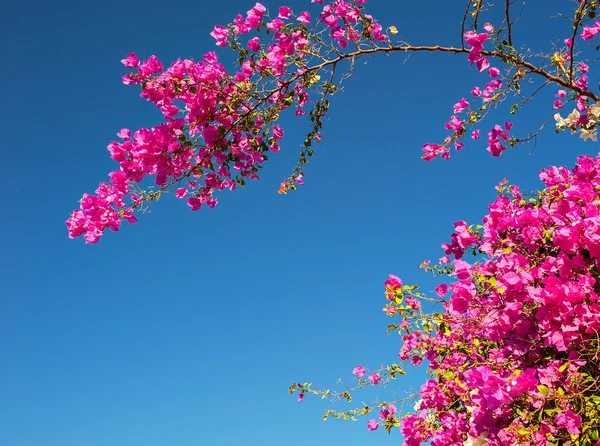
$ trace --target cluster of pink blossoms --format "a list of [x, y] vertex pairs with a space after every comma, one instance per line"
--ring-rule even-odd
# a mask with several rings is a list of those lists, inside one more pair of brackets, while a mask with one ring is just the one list
[[[164, 192], [174, 190], [177, 198], [185, 199], [192, 210], [199, 210], [203, 205], [214, 207], [218, 201], [214, 192], [235, 188], [249, 180], [257, 180], [269, 152], [279, 152], [284, 130], [275, 124], [279, 112], [293, 106], [296, 116], [303, 116], [310, 97], [309, 89], [321, 92], [318, 71], [310, 68], [307, 61], [315, 55], [305, 51], [313, 32], [306, 27], [311, 24], [311, 13], [303, 11], [297, 15], [287, 6], [280, 7], [276, 18], [269, 17], [266, 7], [257, 2], [245, 15], [237, 15], [229, 26], [216, 25], [211, 33], [218, 46], [230, 46], [240, 54], [239, 70], [230, 75], [213, 52], [205, 54], [202, 61], [177, 60], [166, 70], [155, 55], [142, 62], [133, 52], [121, 61], [126, 67], [136, 70], [122, 77], [125, 85], [141, 85], [141, 97], [156, 104], [166, 121], [150, 129], [144, 128], [133, 132], [123, 128], [118, 134], [120, 139], [107, 146], [112, 159], [119, 164], [119, 169], [109, 175], [111, 183], [102, 183], [93, 196], [86, 193], [80, 202], [80, 209], [73, 212], [67, 222], [70, 238], [84, 236], [87, 243], [96, 243], [107, 229], [118, 230], [122, 221], [136, 222], [133, 211], [142, 209]], [[319, 24], [329, 31], [332, 40], [344, 49], [349, 42], [364, 39], [383, 42], [387, 40], [380, 25], [361, 9], [366, 0], [343, 1], [336, 0], [322, 7]], [[296, 184], [303, 184], [300, 170], [280, 186], [280, 193], [285, 193]], [[148, 176], [154, 176], [156, 189], [147, 192], [140, 183]], [[321, 140], [316, 126], [306, 141]], [[240, 40], [245, 34], [258, 33], [244, 44]], [[257, 89], [265, 93], [259, 98], [255, 97]]]
[[[432, 378], [421, 387], [415, 411], [400, 420], [406, 446], [418, 445], [428, 442], [434, 446], [481, 444], [496, 446], [511, 444], [544, 446], [577, 439], [578, 444], [599, 445], [600, 393], [600, 159], [582, 156], [574, 169], [552, 167], [539, 173], [546, 188], [535, 196], [525, 198], [516, 186], [499, 186], [501, 193], [478, 228], [457, 221], [450, 242], [443, 245], [446, 254], [455, 258], [442, 257], [441, 262], [456, 279], [452, 284], [441, 284], [435, 292], [444, 299], [444, 312], [431, 319], [435, 329], [415, 324], [417, 312], [407, 304], [408, 295], [400, 280], [393, 275], [385, 282], [387, 299], [393, 302], [383, 310], [392, 316], [400, 316], [403, 345], [399, 353], [401, 360], [425, 359]], [[473, 248], [479, 253], [471, 263], [462, 258]], [[378, 420], [370, 420], [368, 428], [373, 430]]]
[[[318, 20], [314, 24], [308, 11], [294, 12], [290, 7], [280, 6], [277, 17], [271, 17], [264, 5], [257, 3], [244, 15], [238, 14], [228, 26], [216, 25], [211, 33], [219, 47], [229, 46], [240, 55], [238, 68], [232, 75], [219, 63], [216, 53], [206, 53], [202, 61], [178, 60], [165, 70], [158, 58], [152, 55], [142, 63], [133, 52], [121, 62], [134, 71], [122, 77], [125, 84], [142, 86], [141, 97], [153, 102], [163, 114], [165, 121], [152, 128], [118, 132], [120, 140], [107, 146], [111, 156], [120, 166], [111, 174], [111, 183], [102, 183], [94, 194], [86, 194], [67, 222], [70, 238], [83, 235], [87, 243], [96, 243], [107, 229], [118, 230], [122, 221], [136, 222], [133, 211], [142, 210], [165, 192], [174, 191], [177, 198], [185, 199], [192, 210], [217, 205], [216, 192], [235, 188], [249, 180], [257, 180], [270, 152], [279, 152], [284, 130], [275, 124], [282, 110], [293, 107], [297, 116], [304, 116], [312, 99], [311, 121], [316, 124], [304, 143], [306, 148], [320, 139], [321, 118], [330, 106], [325, 96], [337, 91], [333, 81], [333, 68], [350, 42], [358, 52], [386, 49], [375, 44], [390, 43], [380, 24], [364, 11], [365, 0], [334, 0], [329, 3], [313, 0], [322, 5]], [[476, 110], [464, 98], [454, 105], [454, 113], [444, 127], [452, 132], [441, 144], [424, 144], [424, 160], [450, 157], [450, 147], [461, 150], [468, 126], [482, 119], [491, 102], [505, 95], [514, 78], [504, 90], [499, 69], [490, 65], [489, 54], [483, 47], [489, 39], [498, 37], [492, 25], [486, 22], [483, 33], [468, 31], [463, 35], [469, 62], [481, 72], [487, 71], [491, 79], [484, 87], [474, 87], [471, 94], [482, 103]], [[582, 113], [591, 106], [582, 95], [576, 98], [578, 114], [571, 114], [566, 120], [557, 113], [557, 129], [579, 131], [584, 139], [596, 139], [596, 114]], [[487, 151], [497, 157], [517, 140], [510, 136], [511, 123], [495, 124], [488, 132]], [[284, 193], [303, 183], [300, 167], [307, 161], [303, 152], [295, 173], [280, 185], [279, 192]], [[587, 65], [579, 62], [574, 85], [584, 91], [588, 89]], [[569, 51], [556, 52], [553, 63], [565, 70], [570, 58]], [[584, 27], [581, 37], [586, 41], [598, 28], [597, 24], [592, 27]], [[148, 176], [155, 176], [153, 190], [140, 183]], [[469, 133], [474, 140], [481, 138], [479, 128]], [[328, 34], [332, 42], [325, 46], [321, 37]], [[566, 48], [573, 47], [573, 38], [565, 39]], [[564, 104], [556, 99], [553, 106], [559, 110]], [[320, 78], [323, 72], [332, 75], [329, 81]], [[508, 80], [511, 67], [510, 63], [504, 77]], [[395, 26], [388, 31], [396, 34]]]
[[592, 26], [584, 26], [581, 33], [581, 38], [584, 40], [590, 40], [596, 36], [600, 31], [600, 21], [598, 21]]
[[[502, 80], [496, 79], [501, 71], [495, 67], [490, 67], [490, 62], [481, 54], [484, 44], [488, 39], [490, 33], [495, 31], [491, 24], [487, 23], [483, 26], [488, 33], [477, 33], [470, 31], [464, 34], [465, 42], [470, 48], [468, 59], [471, 65], [475, 64], [480, 72], [487, 71], [492, 80], [486, 84], [483, 90], [477, 85], [471, 91], [472, 96], [481, 99], [484, 108], [487, 103], [491, 102], [503, 85]], [[441, 144], [426, 143], [422, 149], [425, 153], [422, 158], [427, 161], [432, 160], [439, 156], [444, 159], [449, 159], [451, 154], [449, 146], [453, 143], [456, 150], [460, 150], [465, 146], [462, 140], [466, 133], [466, 125], [474, 123], [470, 118], [461, 119], [458, 115], [467, 111], [472, 106], [464, 97], [453, 106], [454, 114], [445, 125], [445, 129], [453, 131]], [[506, 150], [509, 137], [508, 133], [512, 127], [512, 123], [506, 122], [503, 129], [499, 124], [494, 125], [488, 133], [488, 137], [486, 150], [493, 156], [499, 156]], [[479, 139], [480, 135], [479, 129], [474, 129], [471, 134], [473, 140]]]
[[[243, 104], [233, 111], [226, 105], [234, 98], [239, 98], [242, 94], [228, 75], [214, 53], [208, 53], [201, 62], [177, 60], [166, 72], [156, 57], [152, 56], [141, 64], [134, 53], [122, 61], [129, 68], [138, 68], [137, 72], [124, 76], [123, 81], [127, 84], [142, 84], [141, 96], [156, 104], [167, 121], [150, 129], [142, 128], [133, 133], [126, 128], [117, 133], [121, 141], [114, 141], [107, 147], [112, 159], [119, 163], [120, 169], [110, 174], [111, 185], [103, 183], [96, 191], [96, 196], [86, 194], [81, 202], [81, 209], [74, 212], [67, 222], [70, 237], [84, 236], [87, 243], [96, 243], [107, 228], [117, 231], [122, 218], [135, 223], [131, 213], [144, 197], [132, 192], [131, 184], [140, 183], [146, 175], [154, 175], [157, 186], [164, 186], [173, 178], [182, 178], [183, 188], [178, 189], [177, 195], [182, 198], [189, 194], [188, 203], [195, 211], [203, 204], [212, 207], [218, 202], [213, 196], [213, 190], [234, 189], [236, 184], [230, 179], [230, 165], [243, 176], [255, 175], [251, 167], [262, 158], [262, 138], [249, 132], [231, 132], [233, 122], [242, 116], [247, 106]], [[231, 143], [238, 144], [238, 156], [236, 162], [228, 164], [231, 159], [223, 150], [224, 146]], [[175, 101], [182, 101], [187, 111], [183, 117], [176, 117], [180, 110]], [[194, 147], [193, 139], [204, 141], [200, 148]], [[228, 131], [231, 135], [229, 139], [225, 138]]]

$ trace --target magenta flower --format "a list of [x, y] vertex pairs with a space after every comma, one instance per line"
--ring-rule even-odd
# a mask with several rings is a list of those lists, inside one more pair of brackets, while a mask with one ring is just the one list
[[574, 413], [571, 409], [568, 409], [564, 412], [560, 413], [555, 416], [555, 421], [557, 426], [563, 428], [567, 429], [570, 434], [576, 435], [580, 433], [579, 427], [581, 426], [582, 420], [581, 416]]
[[359, 365], [357, 365], [353, 370], [353, 374], [359, 377], [363, 377], [365, 375], [366, 369], [363, 367]]
[[376, 385], [380, 382], [382, 378], [375, 372], [372, 373], [372, 374], [368, 376], [369, 381], [374, 385]]
[[448, 286], [447, 284], [441, 284], [436, 287], [435, 292], [440, 298], [443, 298], [448, 292], [449, 287]]
[[284, 136], [284, 132], [282, 128], [278, 126], [274, 126], [272, 131], [273, 137], [276, 141], [281, 140]]
[[581, 34], [581, 38], [584, 40], [589, 40], [593, 38], [599, 31], [597, 24], [594, 27], [584, 26], [582, 31]]
[[420, 309], [421, 307], [421, 303], [416, 299], [410, 296], [408, 296], [405, 298], [405, 302], [407, 306], [411, 307], [415, 311]]
[[219, 46], [223, 47], [227, 46], [229, 32], [227, 28], [223, 26], [217, 25], [215, 25], [213, 30], [210, 34], [216, 41], [216, 45]]
[[249, 49], [255, 52], [259, 51], [260, 49], [260, 39], [259, 37], [255, 37], [249, 40], [247, 45]]
[[454, 105], [454, 112], [455, 114], [463, 112], [470, 104], [463, 98], [460, 101], [455, 104]]
[[[378, 421], [375, 419], [373, 419], [369, 421], [367, 427], [369, 431], [374, 431], [378, 429], [379, 425]], [[314, 1], [316, 0], [312, 0]]]
[[469, 278], [472, 268], [472, 266], [468, 263], [464, 261], [455, 259], [454, 261], [454, 265], [455, 269], [454, 274], [457, 278], [461, 279], [465, 279]]
[[306, 25], [308, 25], [310, 22], [311, 16], [310, 18], [310, 13], [306, 11], [303, 11], [297, 19], [300, 23], [302, 23]]
[[492, 67], [490, 69], [489, 67], [488, 73], [490, 77], [494, 78], [498, 76], [500, 72], [498, 68]]
[[395, 405], [393, 404], [388, 404], [386, 407], [379, 412], [380, 419], [385, 420], [390, 417], [392, 417], [397, 413], [397, 409]]
[[390, 274], [388, 279], [384, 282], [385, 287], [398, 288], [402, 287], [402, 282], [400, 278], [392, 274]]
[[131, 130], [124, 128], [117, 133], [117, 135], [118, 137], [124, 140], [130, 140], [131, 138]]
[[202, 202], [199, 198], [195, 197], [189, 197], [187, 201], [188, 205], [192, 208], [192, 211], [196, 211], [200, 209], [202, 204]]
[[284, 24], [285, 26], [285, 22], [277, 18], [271, 22], [267, 23], [267, 27], [268, 29], [274, 31], [278, 31]]
[[422, 357], [417, 355], [413, 355], [411, 358], [411, 363], [416, 366], [419, 366], [422, 362], [423, 358]]
[[125, 67], [130, 68], [134, 68], [139, 66], [140, 65], [140, 61], [138, 57], [137, 57], [135, 53], [132, 52], [128, 54], [126, 58], [122, 59], [121, 62]]
[[292, 13], [292, 9], [286, 6], [282, 6], [280, 7], [279, 8], [279, 13], [278, 17], [282, 19], [289, 19]]
[[257, 2], [251, 10], [247, 11], [247, 15], [246, 18], [245, 23], [248, 28], [254, 28], [258, 27], [266, 10], [265, 6]]

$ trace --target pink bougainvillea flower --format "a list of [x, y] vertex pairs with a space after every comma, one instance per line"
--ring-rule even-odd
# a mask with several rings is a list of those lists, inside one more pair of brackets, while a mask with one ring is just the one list
[[405, 300], [405, 304], [409, 307], [416, 311], [420, 309], [421, 307], [421, 303], [416, 299], [410, 296], [406, 296]]
[[571, 434], [576, 435], [580, 433], [580, 428], [582, 421], [582, 417], [574, 413], [570, 408], [565, 411], [560, 413], [555, 416], [555, 421], [558, 427], [564, 428]]
[[387, 404], [387, 406], [379, 412], [380, 419], [385, 420], [389, 418], [389, 417], [393, 417], [397, 412], [397, 407], [393, 404]]
[[288, 19], [291, 17], [292, 13], [292, 9], [286, 6], [282, 6], [280, 7], [279, 8], [279, 12], [278, 17], [282, 19]]
[[393, 305], [386, 305], [383, 309], [382, 311], [386, 312], [387, 314], [391, 316], [397, 312], [396, 307]]
[[131, 130], [124, 128], [117, 133], [117, 135], [118, 137], [124, 140], [130, 140], [131, 138]]
[[246, 26], [251, 29], [256, 28], [260, 25], [263, 16], [266, 11], [266, 7], [260, 3], [256, 3], [254, 7], [248, 11], [247, 10], [247, 15], [245, 21]]
[[228, 36], [229, 32], [227, 28], [223, 26], [217, 25], [215, 25], [213, 30], [210, 34], [216, 41], [216, 45], [219, 46], [223, 47], [227, 46], [228, 40]]
[[267, 28], [272, 31], [278, 31], [284, 24], [285, 26], [285, 22], [277, 18], [272, 21], [268, 23], [267, 24]]
[[260, 50], [260, 38], [258, 37], [254, 37], [248, 41], [248, 48], [253, 51], [256, 52]]
[[200, 209], [202, 205], [202, 200], [196, 197], [189, 197], [187, 201], [188, 205], [191, 207], [192, 211], [196, 211]]
[[134, 68], [139, 66], [140, 65], [140, 61], [138, 57], [137, 57], [135, 53], [131, 52], [125, 57], [127, 58], [122, 59], [121, 62], [125, 67], [130, 68]]
[[308, 25], [310, 22], [311, 16], [310, 18], [310, 13], [306, 11], [304, 11], [298, 16], [297, 20], [305, 25]]
[[282, 128], [278, 126], [274, 126], [272, 131], [273, 137], [276, 141], [281, 140], [284, 136], [284, 132]]
[[392, 274], [390, 274], [388, 279], [384, 280], [384, 285], [387, 287], [394, 288], [398, 288], [402, 287], [402, 280], [398, 277]]
[[416, 366], [418, 366], [422, 363], [423, 359], [422, 357], [417, 355], [413, 355], [411, 358], [411, 363]]
[[[379, 425], [378, 421], [375, 419], [373, 419], [369, 421], [367, 427], [369, 431], [374, 431], [378, 429]], [[316, 1], [318, 0], [314, 0], [312, 1]]]
[[363, 367], [359, 365], [357, 365], [353, 370], [353, 374], [359, 377], [363, 377], [365, 375], [366, 369]]
[[440, 298], [443, 298], [448, 292], [449, 287], [448, 286], [447, 284], [441, 284], [436, 287], [435, 292]]
[[455, 104], [454, 103], [454, 108], [453, 112], [456, 114], [463, 112], [470, 104], [463, 98], [461, 98], [461, 100]]
[[584, 26], [582, 31], [580, 35], [583, 40], [589, 40], [595, 37], [599, 30], [597, 23], [594, 27]]
[[372, 373], [372, 374], [368, 376], [368, 380], [374, 385], [376, 385], [380, 382], [382, 378], [375, 372]]

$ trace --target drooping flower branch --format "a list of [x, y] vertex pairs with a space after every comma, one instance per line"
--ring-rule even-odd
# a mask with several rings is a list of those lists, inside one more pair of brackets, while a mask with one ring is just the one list
[[[227, 26], [216, 26], [211, 33], [219, 47], [231, 47], [239, 58], [232, 72], [221, 64], [215, 52], [206, 53], [201, 61], [177, 60], [166, 70], [155, 55], [142, 62], [132, 53], [121, 61], [126, 67], [136, 70], [122, 77], [124, 84], [141, 86], [141, 96], [157, 105], [164, 117], [164, 122], [132, 132], [126, 128], [117, 133], [120, 139], [109, 144], [108, 151], [120, 167], [92, 194], [84, 194], [79, 207], [67, 221], [70, 237], [84, 236], [87, 243], [96, 243], [107, 229], [118, 230], [122, 220], [137, 222], [135, 211], [142, 211], [166, 192], [172, 192], [193, 210], [217, 205], [219, 191], [245, 185], [248, 180], [256, 180], [269, 157], [280, 150], [284, 132], [278, 122], [284, 110], [292, 109], [297, 117], [310, 117], [312, 129], [306, 136], [298, 163], [290, 177], [281, 184], [278, 192], [285, 193], [303, 183], [304, 168], [321, 138], [323, 120], [330, 107], [330, 100], [357, 59], [379, 53], [407, 55], [416, 52], [464, 54], [470, 64], [489, 77], [485, 85], [472, 88], [470, 102], [463, 98], [454, 105], [454, 113], [445, 125], [451, 134], [442, 142], [423, 145], [424, 159], [449, 158], [452, 146], [459, 151], [464, 145], [464, 137], [480, 138], [480, 126], [490, 110], [510, 98], [516, 99], [509, 112], [513, 114], [544, 86], [554, 85], [576, 102], [579, 115], [557, 119], [559, 131], [567, 128], [587, 139], [596, 139], [596, 114], [586, 113], [599, 99], [588, 87], [588, 65], [575, 59], [574, 47], [577, 40], [588, 40], [594, 37], [599, 25], [588, 26], [596, 8], [596, 1], [580, 1], [572, 20], [576, 33], [566, 40], [564, 49], [548, 55], [536, 56], [518, 52], [512, 44], [512, 24], [508, 23], [508, 31], [498, 31], [488, 22], [479, 33], [482, 2], [473, 0], [468, 2], [461, 31], [461, 45], [420, 46], [394, 40], [398, 29], [392, 26], [385, 28], [366, 12], [365, 0], [335, 1], [322, 5], [317, 19], [307, 11], [296, 13], [286, 6], [279, 7], [277, 16], [258, 3], [244, 15], [239, 15]], [[487, 131], [487, 150], [497, 157], [507, 148], [534, 138], [549, 121], [545, 120], [537, 131], [521, 139], [511, 134], [511, 122], [491, 125]], [[520, 86], [530, 79], [535, 85], [535, 77], [543, 82], [530, 96], [523, 96]], [[555, 101], [553, 107], [560, 109], [563, 101]], [[154, 176], [154, 186], [145, 179]]]

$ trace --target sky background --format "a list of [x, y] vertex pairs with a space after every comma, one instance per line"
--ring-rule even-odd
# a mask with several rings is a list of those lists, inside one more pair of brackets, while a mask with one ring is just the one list
[[[92, 192], [115, 166], [105, 148], [120, 129], [156, 125], [158, 112], [138, 96], [140, 90], [122, 85], [120, 77], [128, 71], [118, 61], [132, 50], [144, 58], [154, 53], [167, 65], [177, 57], [197, 59], [216, 48], [209, 34], [214, 24], [224, 24], [254, 5], [252, 1], [167, 3], [162, 1], [44, 2], [35, 1], [5, 4], [0, 20], [3, 49], [0, 77], [3, 87], [1, 118], [4, 186], [0, 272], [0, 444], [7, 446], [72, 446], [327, 445], [400, 444], [400, 433], [367, 432], [365, 418], [358, 422], [321, 421], [324, 410], [351, 407], [308, 398], [300, 404], [286, 392], [289, 385], [298, 381], [333, 388], [338, 377], [350, 382], [352, 368], [358, 364], [371, 368], [394, 361], [400, 345], [398, 336], [385, 336], [383, 281], [391, 272], [430, 291], [438, 283], [418, 268], [424, 258], [438, 259], [457, 219], [478, 223], [495, 195], [494, 186], [505, 177], [531, 191], [540, 185], [536, 172], [552, 164], [572, 166], [580, 153], [598, 153], [598, 144], [546, 130], [532, 155], [532, 146], [515, 148], [496, 160], [484, 150], [485, 142], [470, 143], [449, 161], [422, 162], [420, 149], [424, 142], [441, 142], [453, 103], [486, 81], [460, 57], [418, 54], [405, 63], [399, 54], [375, 57], [360, 65], [333, 101], [323, 140], [305, 171], [306, 185], [294, 194], [279, 196], [276, 189], [294, 165], [307, 122], [288, 119], [281, 153], [271, 158], [261, 180], [235, 192], [221, 194], [218, 208], [192, 213], [183, 201], [167, 196], [136, 224], [106, 235], [97, 246], [85, 245], [83, 239], [69, 240], [64, 222], [84, 192]], [[395, 2], [371, 0], [368, 10], [386, 26], [395, 25], [404, 39], [414, 43], [459, 43], [462, 1]], [[548, 19], [564, 1], [529, 1], [514, 37], [537, 52], [568, 36], [568, 23]], [[514, 133], [524, 135], [551, 114], [552, 91], [515, 119]], [[382, 400], [418, 387], [424, 374], [418, 373], [380, 391]], [[287, 2], [297, 12], [306, 7], [315, 17], [319, 10], [307, 0]], [[281, 4], [264, 1], [272, 11]], [[599, 83], [592, 70], [590, 85]]]

